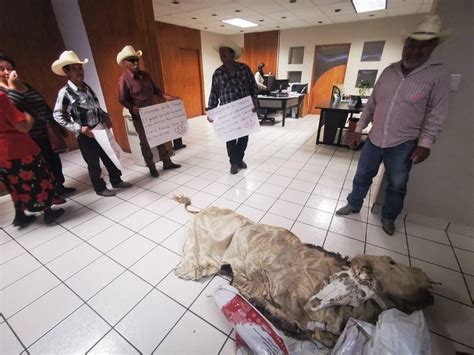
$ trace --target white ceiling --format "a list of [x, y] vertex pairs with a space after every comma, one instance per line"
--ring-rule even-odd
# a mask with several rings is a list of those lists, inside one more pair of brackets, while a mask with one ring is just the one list
[[[434, 0], [387, 0], [387, 9], [378, 11], [357, 14], [350, 0], [297, 0], [293, 4], [289, 0], [159, 0], [153, 0], [154, 14], [156, 20], [158, 21], [211, 32], [230, 35], [234, 34], [284, 29], [368, 20], [392, 16], [427, 13], [431, 12]], [[259, 26], [245, 29], [222, 23], [221, 20], [229, 19], [239, 17], [259, 24]]]

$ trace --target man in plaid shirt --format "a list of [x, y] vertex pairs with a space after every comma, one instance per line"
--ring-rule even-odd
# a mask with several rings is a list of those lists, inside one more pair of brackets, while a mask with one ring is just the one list
[[53, 63], [52, 68], [53, 72], [59, 75], [67, 76], [68, 80], [67, 84], [59, 91], [53, 114], [54, 119], [62, 126], [76, 134], [78, 142], [82, 155], [88, 166], [88, 170], [92, 185], [97, 194], [101, 196], [114, 196], [115, 192], [107, 189], [106, 184], [101, 175], [100, 158], [109, 173], [110, 182], [114, 188], [127, 188], [132, 186], [130, 183], [122, 181], [121, 177], [122, 173], [115, 165], [95, 139], [92, 129], [100, 123], [110, 128], [111, 122], [109, 115], [101, 109], [96, 95], [93, 91], [84, 81], [84, 70], [82, 64], [87, 63], [87, 60], [81, 62], [75, 53], [71, 51], [66, 51], [61, 54], [60, 58]]
[[[227, 43], [219, 47], [219, 54], [223, 65], [216, 69], [213, 75], [212, 84], [207, 110], [213, 109], [219, 105], [224, 105], [243, 98], [247, 96], [251, 96], [256, 110], [257, 104], [257, 85], [253, 74], [247, 65], [236, 61], [240, 56], [240, 48], [236, 45], [232, 43]], [[231, 174], [236, 174], [241, 169], [246, 169], [247, 165], [243, 160], [248, 141], [248, 135], [238, 139], [229, 141], [226, 144], [229, 158], [231, 166], [230, 170]], [[211, 122], [208, 116], [208, 121]]]

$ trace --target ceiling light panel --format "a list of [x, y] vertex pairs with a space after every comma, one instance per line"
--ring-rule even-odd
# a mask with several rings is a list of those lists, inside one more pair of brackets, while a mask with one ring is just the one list
[[352, 2], [357, 13], [361, 13], [386, 9], [386, 0], [352, 0]]
[[259, 25], [241, 18], [232, 18], [234, 19], [230, 19], [222, 20], [222, 22], [238, 27], [242, 28], [246, 28], [255, 27]]

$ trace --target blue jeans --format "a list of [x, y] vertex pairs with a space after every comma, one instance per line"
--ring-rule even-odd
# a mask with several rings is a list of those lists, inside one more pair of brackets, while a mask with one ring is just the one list
[[402, 210], [404, 198], [407, 192], [407, 184], [412, 163], [410, 157], [417, 144], [417, 140], [411, 140], [394, 147], [386, 148], [380, 148], [371, 143], [370, 139], [366, 139], [360, 157], [356, 173], [353, 182], [353, 187], [352, 191], [347, 198], [348, 203], [353, 209], [360, 210], [372, 182], [378, 171], [381, 162], [384, 162], [388, 185], [386, 189], [385, 200], [382, 210], [382, 218], [395, 220]]

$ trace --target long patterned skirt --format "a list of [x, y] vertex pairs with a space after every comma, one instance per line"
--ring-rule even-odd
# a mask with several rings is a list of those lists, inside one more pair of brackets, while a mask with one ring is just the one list
[[33, 212], [39, 212], [51, 207], [52, 204], [56, 204], [59, 199], [55, 190], [55, 180], [47, 164], [41, 154], [27, 156], [21, 159], [7, 160], [0, 160], [0, 180], [4, 183], [8, 190], [14, 203], [16, 210], [27, 210]]

